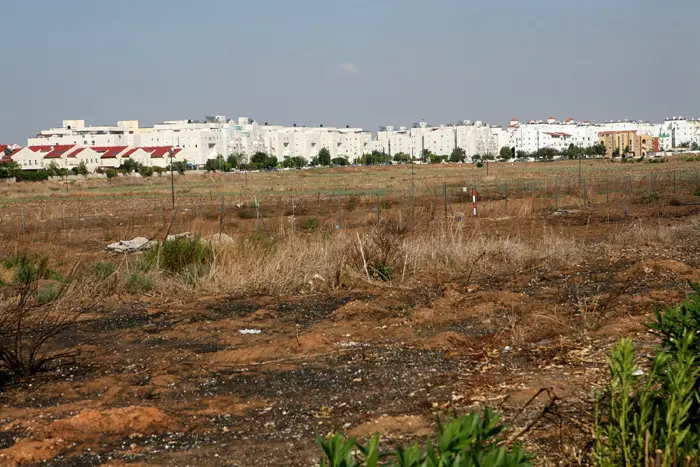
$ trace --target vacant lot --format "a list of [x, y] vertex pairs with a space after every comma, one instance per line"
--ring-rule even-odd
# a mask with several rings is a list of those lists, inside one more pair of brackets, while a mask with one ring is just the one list
[[[51, 350], [80, 351], [80, 355], [36, 375], [5, 382], [0, 397], [0, 465], [94, 466], [157, 465], [313, 465], [319, 460], [313, 434], [340, 431], [363, 437], [381, 431], [386, 441], [422, 439], [434, 429], [435, 417], [487, 406], [502, 410], [513, 434], [538, 453], [539, 465], [579, 465], [590, 450], [594, 391], [607, 383], [605, 359], [612, 343], [621, 336], [632, 337], [644, 353], [656, 343], [643, 327], [655, 306], [680, 300], [700, 274], [700, 195], [697, 162], [623, 164], [583, 161], [561, 162], [546, 164], [491, 164], [488, 169], [469, 166], [358, 168], [242, 174], [188, 175], [176, 177], [176, 211], [171, 206], [169, 178], [10, 185], [0, 187], [0, 296], [9, 301], [17, 291], [10, 260], [23, 251], [47, 256], [56, 276], [46, 281], [60, 283], [76, 265], [108, 271], [111, 288], [86, 308], [78, 322], [50, 342]], [[139, 236], [161, 241], [168, 235], [185, 232], [205, 237], [212, 250], [185, 268], [168, 270], [146, 253], [121, 254], [104, 252], [106, 244]], [[472, 188], [476, 188], [478, 217], [472, 217]]]

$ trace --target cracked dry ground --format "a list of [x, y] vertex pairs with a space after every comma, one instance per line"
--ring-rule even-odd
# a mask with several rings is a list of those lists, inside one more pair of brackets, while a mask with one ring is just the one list
[[[319, 461], [313, 434], [340, 431], [363, 437], [380, 431], [387, 445], [422, 438], [433, 431], [435, 417], [491, 405], [503, 412], [512, 436], [519, 436], [538, 456], [539, 465], [573, 465], [589, 443], [593, 392], [606, 381], [605, 355], [619, 336], [633, 336], [642, 356], [656, 344], [643, 326], [655, 304], [676, 302], [688, 292], [687, 281], [698, 278], [698, 235], [663, 250], [649, 243], [609, 250], [600, 246], [608, 226], [584, 213], [552, 220], [585, 240], [587, 255], [561, 271], [532, 269], [472, 279], [469, 284], [456, 279], [409, 289], [375, 286], [368, 289], [298, 297], [203, 297], [192, 301], [111, 303], [85, 318], [73, 332], [61, 336], [56, 345], [66, 349], [80, 344], [84, 356], [77, 364], [10, 385], [0, 395], [0, 465], [84, 466], [313, 465]], [[671, 224], [694, 222], [692, 210], [662, 220]], [[260, 334], [241, 334], [242, 329], [259, 329]]]

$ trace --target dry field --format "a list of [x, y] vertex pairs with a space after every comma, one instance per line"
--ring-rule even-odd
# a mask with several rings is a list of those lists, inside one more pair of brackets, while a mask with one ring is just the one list
[[[171, 209], [169, 178], [0, 185], [0, 262], [25, 251], [49, 257], [50, 266], [68, 276], [73, 268], [112, 262], [114, 270], [104, 290], [76, 289], [65, 298], [86, 307], [77, 324], [50, 341], [52, 351], [81, 351], [79, 356], [37, 375], [5, 382], [0, 391], [0, 466], [317, 465], [319, 454], [313, 434], [337, 431], [364, 437], [380, 431], [387, 443], [423, 438], [434, 429], [435, 417], [487, 406], [502, 410], [511, 432], [538, 454], [537, 465], [585, 465], [590, 448], [594, 391], [607, 383], [606, 355], [615, 339], [629, 335], [644, 354], [656, 344], [643, 326], [655, 306], [680, 301], [700, 274], [700, 199], [697, 195], [699, 163], [676, 160], [661, 164], [616, 164], [593, 161], [575, 162], [540, 164], [491, 164], [488, 170], [465, 166], [407, 166], [241, 174], [191, 175], [176, 177], [176, 212]], [[106, 244], [139, 236], [157, 240], [186, 231], [212, 240], [213, 260], [196, 274], [172, 274], [143, 267], [143, 254], [105, 253]], [[10, 267], [0, 266], [0, 297], [10, 301], [16, 292]], [[479, 217], [471, 217], [473, 186], [477, 189]]]

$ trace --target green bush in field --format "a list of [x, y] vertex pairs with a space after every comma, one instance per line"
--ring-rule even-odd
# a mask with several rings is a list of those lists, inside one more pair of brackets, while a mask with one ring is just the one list
[[198, 237], [180, 237], [163, 242], [147, 252], [144, 259], [149, 264], [153, 267], [167, 272], [173, 274], [184, 274], [188, 276], [196, 275], [200, 275], [206, 267], [210, 265], [214, 258], [214, 252], [212, 246]]
[[500, 423], [500, 415], [486, 409], [483, 413], [473, 412], [466, 416], [457, 418], [444, 425], [439, 423], [437, 442], [428, 439], [423, 449], [417, 443], [407, 447], [399, 445], [394, 452], [379, 453], [379, 435], [375, 435], [366, 446], [359, 445], [356, 438], [347, 438], [340, 434], [334, 434], [324, 438], [317, 435], [317, 440], [323, 451], [324, 459], [320, 460], [323, 467], [376, 467], [380, 465], [403, 467], [524, 467], [531, 466], [532, 455], [525, 452], [518, 444], [506, 446], [501, 435], [506, 427]]
[[319, 223], [318, 219], [315, 217], [310, 217], [305, 220], [303, 224], [303, 229], [308, 230], [314, 230], [318, 227]]
[[126, 288], [129, 293], [135, 294], [139, 294], [151, 291], [153, 288], [153, 281], [150, 277], [140, 273], [134, 272], [126, 275], [125, 282]]
[[47, 284], [37, 289], [35, 294], [35, 298], [39, 304], [47, 304], [57, 300], [61, 294], [62, 289], [59, 285], [55, 284]]
[[110, 277], [116, 270], [116, 266], [114, 263], [107, 261], [99, 261], [91, 264], [87, 266], [86, 272], [89, 276], [95, 279], [100, 282], [104, 281]]
[[635, 363], [633, 341], [624, 338], [615, 346], [609, 359], [610, 383], [604, 394], [600, 396], [596, 414], [594, 459], [599, 466], [633, 466], [644, 465], [646, 459], [651, 459], [655, 466], [697, 465], [700, 454], [700, 380], [700, 295], [696, 286], [695, 291], [686, 301], [678, 305], [655, 311], [655, 321], [647, 326], [662, 339], [658, 354], [651, 361], [646, 376]]

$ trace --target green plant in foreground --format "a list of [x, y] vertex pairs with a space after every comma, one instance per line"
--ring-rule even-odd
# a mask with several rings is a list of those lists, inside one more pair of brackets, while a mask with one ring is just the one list
[[700, 450], [700, 413], [699, 386], [700, 363], [698, 359], [700, 326], [700, 296], [697, 291], [681, 304], [654, 312], [657, 321], [648, 325], [651, 330], [661, 337], [662, 341], [658, 354], [652, 359], [648, 375], [644, 378], [634, 359], [634, 347], [630, 339], [624, 339], [617, 343], [609, 359], [611, 381], [605, 395], [604, 404], [599, 398], [596, 413], [594, 459], [599, 466], [631, 466], [644, 465], [650, 461], [659, 466], [698, 465]]
[[138, 294], [148, 292], [153, 289], [153, 280], [149, 277], [145, 275], [138, 273], [134, 272], [126, 276], [125, 281], [126, 287], [128, 292], [134, 294]]
[[470, 467], [475, 466], [506, 467], [531, 466], [532, 455], [527, 453], [517, 444], [513, 444], [509, 449], [503, 445], [502, 433], [506, 427], [500, 423], [500, 415], [486, 409], [483, 413], [473, 412], [466, 416], [457, 418], [445, 424], [438, 423], [438, 435], [436, 445], [428, 438], [424, 450], [416, 443], [408, 447], [398, 445], [395, 452], [379, 453], [379, 435], [375, 435], [366, 447], [359, 444], [356, 438], [348, 439], [337, 433], [324, 438], [317, 436], [317, 440], [323, 450], [325, 458], [320, 465], [330, 467], [377, 467], [381, 459], [391, 459], [390, 463], [380, 465], [404, 467]]

